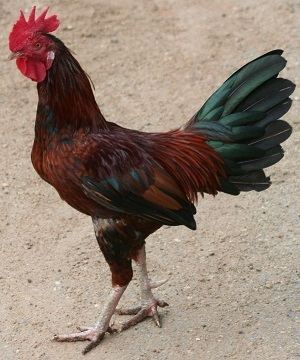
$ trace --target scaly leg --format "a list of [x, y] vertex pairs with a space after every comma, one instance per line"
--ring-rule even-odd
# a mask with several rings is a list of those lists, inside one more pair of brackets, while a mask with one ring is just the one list
[[137, 256], [136, 261], [138, 269], [140, 286], [141, 296], [141, 305], [137, 307], [130, 309], [125, 310], [119, 309], [116, 310], [116, 313], [120, 315], [134, 315], [130, 320], [126, 322], [121, 325], [121, 331], [135, 325], [143, 320], [148, 317], [152, 317], [158, 327], [161, 327], [161, 325], [157, 309], [157, 307], [164, 307], [169, 305], [166, 302], [156, 299], [153, 294], [151, 289], [155, 288], [165, 283], [168, 280], [161, 281], [156, 283], [152, 283], [149, 278], [148, 275], [146, 263], [146, 258], [145, 245], [139, 250]]
[[67, 341], [67, 342], [82, 341], [88, 340], [90, 342], [83, 351], [83, 354], [85, 354], [91, 350], [99, 344], [103, 338], [106, 332], [112, 333], [113, 331], [109, 325], [112, 316], [115, 312], [118, 303], [127, 286], [120, 287], [115, 285], [108, 301], [105, 306], [101, 315], [94, 327], [79, 327], [80, 332], [75, 333], [67, 335], [55, 335], [54, 340], [62, 342]]

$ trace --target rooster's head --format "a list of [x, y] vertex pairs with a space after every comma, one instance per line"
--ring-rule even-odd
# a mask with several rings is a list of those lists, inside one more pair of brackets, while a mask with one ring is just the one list
[[46, 18], [48, 8], [45, 10], [36, 18], [35, 11], [35, 7], [33, 7], [27, 21], [22, 10], [20, 12], [20, 16], [16, 23], [15, 23], [9, 36], [9, 47], [12, 52], [10, 59], [16, 59], [16, 63], [22, 74], [34, 81], [41, 82], [45, 79], [47, 71], [52, 65], [55, 57], [55, 44], [47, 34], [57, 29], [59, 25], [59, 21], [56, 14]]

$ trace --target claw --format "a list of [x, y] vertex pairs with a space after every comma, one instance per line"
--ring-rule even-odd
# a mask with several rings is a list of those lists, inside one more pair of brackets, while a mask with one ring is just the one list
[[157, 304], [158, 306], [163, 308], [169, 306], [169, 304], [167, 302], [159, 300], [157, 300]]
[[84, 332], [92, 329], [92, 327], [82, 326], [78, 326], [75, 328], [81, 332]]
[[158, 313], [157, 314], [157, 310], [155, 310], [155, 311], [152, 316], [153, 316], [153, 319], [156, 325], [160, 328], [161, 326], [161, 324]]

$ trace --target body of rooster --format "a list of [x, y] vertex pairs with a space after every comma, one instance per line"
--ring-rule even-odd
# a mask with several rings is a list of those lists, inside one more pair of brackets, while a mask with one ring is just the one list
[[195, 231], [196, 224], [193, 216], [196, 211], [193, 204], [198, 194], [223, 192], [234, 195], [251, 190], [261, 191], [267, 189], [271, 184], [263, 169], [276, 163], [284, 156], [280, 144], [291, 135], [291, 127], [280, 118], [289, 110], [292, 102], [289, 98], [295, 87], [289, 80], [278, 78], [278, 73], [287, 65], [281, 50], [272, 51], [249, 63], [233, 74], [208, 100], [186, 125], [179, 129], [163, 133], [147, 133], [123, 128], [105, 120], [98, 107], [88, 78], [75, 58], [61, 41], [49, 33], [55, 30], [59, 24], [56, 16], [46, 17], [46, 10], [36, 19], [34, 7], [27, 21], [22, 13], [10, 35], [10, 48], [21, 72], [36, 82], [39, 96], [35, 129], [35, 139], [32, 151], [32, 162], [39, 175], [56, 189], [63, 200], [76, 209], [92, 217], [98, 244], [112, 272], [112, 293], [96, 325], [70, 335], [59, 335], [54, 338], [59, 341], [90, 340], [84, 352], [89, 351], [101, 341], [105, 333], [114, 331], [109, 325], [119, 300], [132, 278], [132, 259], [137, 262], [140, 276], [141, 290], [141, 306], [118, 313], [133, 314], [133, 318], [122, 325], [123, 330], [151, 315], [160, 326], [157, 307], [168, 305], [153, 296], [151, 289], [163, 283], [151, 283], [147, 274], [145, 251], [145, 238], [165, 224], [173, 226], [184, 225]]

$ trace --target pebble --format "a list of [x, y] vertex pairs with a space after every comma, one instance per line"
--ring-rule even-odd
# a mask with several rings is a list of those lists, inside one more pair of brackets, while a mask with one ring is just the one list
[[33, 244], [28, 242], [25, 244], [25, 248], [27, 249], [31, 249], [33, 246]]
[[62, 28], [64, 29], [61, 30], [65, 31], [69, 31], [73, 29], [73, 26], [72, 25], [68, 25]]

